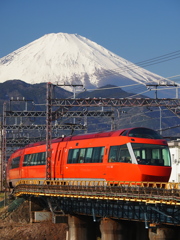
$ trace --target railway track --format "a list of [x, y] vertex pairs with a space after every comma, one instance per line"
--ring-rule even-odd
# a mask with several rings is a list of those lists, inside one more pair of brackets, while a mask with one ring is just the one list
[[180, 205], [180, 184], [176, 183], [170, 183], [136, 182], [115, 182], [93, 181], [49, 181], [51, 180], [43, 181], [36, 181], [38, 180], [30, 181], [26, 181], [20, 180], [17, 184], [13, 191], [13, 195], [17, 196], [17, 197], [26, 195], [37, 196], [65, 197], [72, 198], [100, 199], [109, 200], [128, 201], [150, 203], [158, 203], [176, 205]]

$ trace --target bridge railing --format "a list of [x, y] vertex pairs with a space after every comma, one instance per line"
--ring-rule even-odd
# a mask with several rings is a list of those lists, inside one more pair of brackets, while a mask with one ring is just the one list
[[174, 182], [138, 182], [118, 181], [102, 181], [84, 180], [21, 180], [17, 182], [16, 186], [18, 185], [25, 184], [29, 185], [30, 184], [40, 185], [44, 185], [67, 186], [91, 186], [91, 187], [94, 186], [99, 187], [97, 186], [106, 187], [124, 187], [122, 186], [131, 187], [153, 188], [172, 189], [180, 189], [180, 183]]

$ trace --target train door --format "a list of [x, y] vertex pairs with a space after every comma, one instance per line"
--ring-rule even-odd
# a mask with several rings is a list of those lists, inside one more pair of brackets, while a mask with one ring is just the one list
[[64, 148], [62, 147], [58, 147], [57, 154], [56, 153], [55, 168], [55, 179], [63, 179], [63, 156]]
[[22, 178], [23, 170], [22, 170], [24, 155], [24, 149], [23, 149], [20, 154], [20, 164], [19, 175], [22, 180]]

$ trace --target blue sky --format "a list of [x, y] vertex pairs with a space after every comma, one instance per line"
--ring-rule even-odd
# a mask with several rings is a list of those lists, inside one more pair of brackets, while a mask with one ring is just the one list
[[[66, 33], [76, 33], [89, 39], [99, 44], [118, 55], [134, 63], [136, 63], [174, 52], [180, 51], [180, 0], [93, 0], [89, 1], [85, 0], [0, 0], [0, 58], [25, 45], [49, 33], [65, 32]], [[147, 69], [164, 77], [170, 77], [176, 75], [180, 75], [180, 57], [173, 60], [145, 67]], [[180, 76], [171, 80], [180, 82]]]

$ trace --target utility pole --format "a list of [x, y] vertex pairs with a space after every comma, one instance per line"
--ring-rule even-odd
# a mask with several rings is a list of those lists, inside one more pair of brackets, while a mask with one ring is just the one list
[[[76, 97], [76, 87], [83, 87], [83, 85], [81, 84], [67, 84], [63, 83], [65, 84], [57, 84], [57, 86], [62, 86], [66, 87], [70, 86], [68, 87], [73, 87], [73, 99], [77, 98]], [[75, 124], [75, 118], [73, 118], [73, 124]]]
[[6, 157], [7, 159], [6, 154], [7, 151], [6, 146], [6, 103], [4, 103], [3, 108], [3, 122], [2, 137], [2, 156], [1, 154], [2, 158], [2, 174], [3, 180], [5, 183], [6, 179], [6, 165], [7, 161]]
[[76, 87], [83, 87], [83, 85], [81, 84], [67, 84], [63, 83], [65, 84], [57, 84], [57, 86], [64, 87], [73, 87], [73, 97], [75, 100], [76, 96]]
[[178, 98], [178, 87], [176, 85], [176, 98]]
[[52, 85], [49, 81], [47, 84], [47, 88], [46, 105], [46, 180], [51, 180], [51, 158], [52, 150], [51, 146], [52, 134], [52, 97], [53, 83]]
[[160, 106], [159, 105], [160, 113], [160, 135], [162, 135], [162, 110]]
[[176, 98], [178, 98], [178, 85], [174, 83], [169, 83], [165, 80], [166, 81], [163, 81], [158, 84], [146, 84], [146, 87], [150, 88], [151, 87], [155, 87], [155, 99], [157, 99], [157, 87], [164, 87], [162, 86], [166, 87], [164, 86], [168, 87], [172, 87], [172, 86], [176, 87]]
[[4, 190], [3, 189], [3, 163], [2, 148], [2, 123], [0, 120], [0, 191]]

